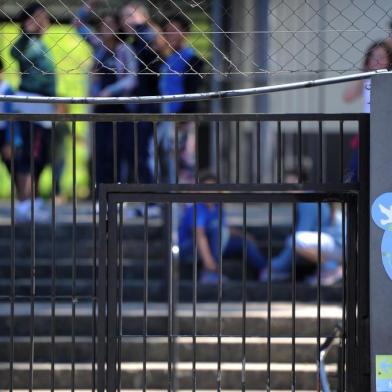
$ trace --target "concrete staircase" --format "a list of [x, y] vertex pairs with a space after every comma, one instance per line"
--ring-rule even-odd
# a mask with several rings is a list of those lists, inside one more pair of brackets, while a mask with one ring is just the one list
[[[168, 360], [173, 362], [174, 387], [179, 390], [191, 390], [193, 385], [193, 360], [196, 365], [196, 389], [217, 390], [219, 378], [222, 390], [241, 390], [244, 384], [247, 390], [266, 390], [268, 377], [271, 390], [291, 390], [294, 382], [298, 391], [317, 390], [317, 289], [300, 282], [296, 284], [296, 307], [292, 307], [292, 282], [272, 284], [270, 330], [272, 338], [268, 340], [268, 319], [267, 286], [256, 281], [256, 271], [248, 270], [246, 290], [246, 314], [245, 333], [243, 332], [242, 309], [243, 290], [241, 280], [242, 268], [240, 260], [224, 260], [223, 272], [231, 279], [223, 284], [222, 299], [221, 344], [219, 349], [218, 291], [216, 287], [198, 284], [197, 293], [195, 346], [193, 342], [194, 329], [192, 300], [193, 288], [191, 271], [178, 267], [179, 280], [174, 284], [178, 302], [174, 317], [174, 330], [171, 347], [168, 340], [167, 265], [164, 258], [163, 223], [160, 219], [151, 220], [149, 227], [149, 277], [147, 319], [148, 331], [145, 346], [143, 338], [143, 301], [144, 289], [143, 234], [142, 218], [125, 223], [123, 230], [123, 255], [124, 301], [122, 310], [121, 383], [123, 390], [141, 390], [145, 383], [148, 390], [162, 390], [168, 387]], [[31, 227], [27, 224], [17, 224], [15, 231], [15, 287], [16, 299], [13, 320], [10, 315], [11, 271], [11, 229], [6, 223], [0, 226], [0, 354], [0, 390], [8, 390], [10, 386], [10, 362], [12, 361], [12, 381], [14, 390], [28, 390], [31, 379], [35, 390], [49, 390], [53, 381], [56, 390], [92, 390], [97, 373], [92, 364], [96, 351], [96, 342], [92, 335], [95, 327], [93, 299], [97, 289], [93, 279], [96, 274], [97, 257], [95, 232], [89, 220], [79, 217], [75, 230], [67, 219], [60, 219], [56, 225], [54, 247], [52, 243], [52, 230], [49, 224], [37, 224], [35, 228], [35, 258], [32, 257]], [[320, 332], [320, 343], [330, 334], [343, 315], [340, 306], [342, 291], [341, 286], [321, 287]], [[327, 370], [331, 377], [332, 386], [336, 386], [338, 347], [334, 347], [328, 358]], [[280, 248], [289, 226], [283, 224], [274, 227], [273, 253]], [[266, 245], [266, 225], [250, 227], [263, 249]], [[30, 303], [32, 272], [34, 276], [34, 302]], [[218, 378], [218, 365], [219, 357], [221, 361], [221, 372]], [[73, 234], [77, 242], [72, 246]], [[291, 338], [295, 326], [295, 339]], [[76, 282], [72, 288], [72, 276]], [[145, 374], [143, 368], [144, 360], [146, 364]]]

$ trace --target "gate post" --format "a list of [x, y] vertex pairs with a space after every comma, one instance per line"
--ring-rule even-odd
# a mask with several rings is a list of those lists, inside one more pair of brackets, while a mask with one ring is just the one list
[[388, 215], [392, 210], [388, 211], [383, 208], [391, 208], [392, 200], [392, 108], [391, 104], [392, 92], [392, 75], [386, 74], [373, 76], [371, 83], [370, 147], [370, 204], [372, 215], [370, 225], [369, 248], [370, 290], [370, 343], [371, 365], [371, 392], [392, 392], [392, 275], [387, 273], [392, 263], [392, 254], [388, 250], [388, 244], [392, 244], [392, 228]]

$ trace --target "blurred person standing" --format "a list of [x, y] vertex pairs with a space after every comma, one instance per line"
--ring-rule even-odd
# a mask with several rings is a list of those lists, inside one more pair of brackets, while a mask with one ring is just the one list
[[[19, 130], [18, 123], [14, 122], [12, 126], [9, 121], [0, 121], [0, 155], [9, 173], [11, 174], [11, 163], [12, 159], [18, 159], [22, 142], [21, 137]], [[4, 65], [2, 58], [0, 58], [0, 95], [14, 95], [14, 92], [10, 85], [3, 79]], [[7, 114], [14, 112], [14, 106], [12, 102], [0, 102], [0, 113]], [[12, 132], [11, 127], [13, 126], [14, 132], [14, 146], [12, 146]], [[12, 157], [12, 152], [14, 148], [14, 157]]]
[[[202, 80], [199, 74], [202, 70], [203, 66], [203, 62], [197, 55], [194, 49], [187, 45], [186, 35], [190, 32], [191, 22], [184, 15], [177, 14], [170, 17], [163, 27], [164, 40], [167, 42], [167, 55], [160, 69], [159, 92], [162, 95], [188, 94], [197, 92], [201, 84]], [[164, 162], [162, 170], [167, 173], [166, 182], [173, 183], [175, 179], [173, 151], [175, 128], [177, 126], [179, 138], [179, 153], [180, 157], [179, 168], [179, 181], [186, 183], [193, 182], [195, 175], [195, 124], [188, 122], [177, 123], [177, 125], [172, 122], [164, 122], [159, 125], [158, 139], [163, 151], [164, 158]], [[197, 102], [169, 102], [163, 103], [161, 109], [163, 113], [195, 113], [198, 109]]]
[[[137, 60], [137, 86], [132, 92], [132, 96], [153, 96], [158, 95], [158, 76], [161, 60], [156, 50], [157, 28], [152, 22], [148, 10], [144, 4], [138, 1], [131, 1], [124, 5], [121, 11], [120, 16], [122, 30], [127, 34], [127, 42], [134, 52]], [[139, 181], [143, 183], [150, 183], [154, 180], [152, 170], [149, 164], [149, 148], [153, 133], [153, 123], [143, 121], [136, 124], [137, 139], [138, 165], [137, 171]], [[127, 105], [129, 113], [149, 113], [151, 114], [159, 112], [159, 105], [155, 103], [150, 103], [146, 104], [133, 104]]]
[[[91, 0], [78, 11], [78, 17], [73, 23], [80, 35], [93, 49], [93, 62], [90, 81], [90, 95], [98, 97], [116, 97], [132, 95], [137, 85], [137, 62], [135, 54], [132, 48], [122, 41], [118, 16], [113, 13], [103, 14], [100, 18], [97, 31], [93, 30], [89, 23], [90, 18], [95, 11], [93, 11], [103, 0]], [[118, 182], [128, 182], [132, 171], [133, 162], [132, 158], [133, 124], [129, 122], [117, 122], [117, 171], [119, 178], [114, 179], [113, 136], [113, 121], [97, 122], [95, 129], [96, 134], [95, 141], [96, 156], [94, 157], [96, 164], [96, 184]], [[93, 108], [95, 113], [108, 113], [115, 114], [128, 112], [126, 106], [122, 104], [109, 104], [107, 105], [97, 105]]]
[[[34, 2], [25, 7], [20, 13], [18, 20], [21, 26], [21, 33], [11, 49], [11, 56], [17, 61], [21, 77], [17, 95], [37, 97], [44, 96], [52, 97], [56, 95], [56, 84], [55, 65], [49, 50], [41, 38], [51, 24], [49, 16], [42, 4]], [[16, 218], [21, 220], [30, 219], [31, 206], [29, 198], [33, 196], [31, 174], [35, 183], [35, 190], [38, 190], [38, 180], [43, 169], [50, 160], [49, 154], [50, 136], [49, 132], [51, 125], [51, 121], [20, 122], [22, 145], [21, 157], [16, 161], [16, 170], [17, 174], [16, 181], [21, 202], [16, 205]], [[43, 103], [38, 104], [26, 103], [19, 103], [14, 105], [17, 112], [28, 113], [48, 114], [53, 113], [55, 109], [54, 105]], [[36, 219], [45, 218], [45, 211], [41, 209], [42, 200], [36, 199]], [[31, 154], [33, 154], [34, 164], [34, 172], [30, 166]], [[30, 137], [30, 127], [32, 127], [33, 134], [32, 143]]]
[[[372, 44], [366, 51], [363, 62], [363, 71], [365, 72], [386, 69], [391, 69], [392, 65], [392, 49], [387, 41], [379, 41]], [[360, 98], [363, 98], [363, 113], [370, 113], [371, 79], [366, 79], [364, 80], [358, 80], [351, 83], [349, 85], [345, 90], [343, 94], [343, 100], [346, 102], [352, 102]], [[351, 142], [351, 147], [353, 151], [350, 167], [350, 181], [355, 182], [358, 180], [358, 160], [359, 136], [354, 136]]]

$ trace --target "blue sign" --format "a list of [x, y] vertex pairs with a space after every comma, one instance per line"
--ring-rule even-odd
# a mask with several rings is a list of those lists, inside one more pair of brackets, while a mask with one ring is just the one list
[[382, 239], [381, 246], [381, 252], [383, 265], [388, 276], [392, 281], [392, 193], [384, 193], [377, 198], [374, 202], [372, 206], [371, 212], [374, 223], [383, 230], [385, 231]]

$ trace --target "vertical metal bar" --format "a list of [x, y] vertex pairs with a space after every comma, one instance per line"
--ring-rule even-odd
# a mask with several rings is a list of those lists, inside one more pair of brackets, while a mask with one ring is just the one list
[[257, 122], [256, 142], [256, 166], [257, 164], [256, 175], [257, 177], [256, 180], [259, 185], [261, 182], [261, 122]]
[[317, 229], [317, 234], [318, 238], [317, 243], [317, 352], [316, 356], [317, 370], [317, 390], [320, 391], [321, 376], [320, 373], [320, 358], [321, 335], [321, 226], [322, 222], [321, 209], [321, 204], [319, 201], [317, 204], [317, 216], [318, 216], [317, 220], [318, 224]]
[[302, 122], [300, 121], [298, 121], [298, 168], [299, 178], [298, 182], [301, 183], [303, 182], [302, 169], [303, 169], [302, 166]]
[[51, 210], [52, 214], [51, 219], [51, 242], [52, 246], [51, 253], [52, 260], [51, 275], [51, 391], [54, 392], [55, 388], [55, 369], [54, 365], [55, 361], [55, 322], [56, 320], [55, 309], [56, 291], [55, 293], [56, 279], [56, 254], [55, 256], [56, 248], [55, 240], [56, 230], [56, 218], [55, 209], [56, 187], [55, 164], [55, 124], [56, 123], [52, 122], [51, 131], [51, 154], [52, 176], [52, 200]]
[[[119, 220], [118, 249], [119, 260], [118, 265], [118, 275], [119, 279], [118, 286], [118, 322], [117, 328], [118, 334], [117, 347], [118, 355], [117, 362], [118, 366], [117, 377], [117, 387], [119, 392], [121, 391], [122, 387], [122, 320], [123, 286], [123, 247], [122, 243], [123, 235], [123, 203], [121, 203], [119, 210]], [[146, 211], [144, 211], [144, 212], [146, 216]]]
[[107, 376], [105, 364], [106, 364], [107, 342], [106, 343], [107, 328], [106, 324], [107, 320], [106, 314], [107, 290], [107, 269], [108, 252], [107, 212], [107, 194], [103, 184], [99, 189], [99, 252], [98, 301], [98, 331], [97, 370], [97, 392], [105, 392], [107, 387]]
[[268, 272], [267, 295], [267, 391], [270, 391], [271, 387], [271, 313], [272, 291], [272, 203], [268, 203]]
[[242, 364], [241, 381], [242, 391], [245, 392], [246, 390], [246, 324], [247, 306], [246, 308], [247, 300], [247, 242], [247, 204], [243, 202], [243, 214], [242, 251]]
[[340, 154], [340, 158], [339, 162], [340, 172], [339, 170], [340, 176], [340, 182], [343, 182], [344, 174], [344, 152], [343, 147], [344, 149], [343, 140], [344, 122], [341, 120], [339, 124], [339, 136]]
[[292, 376], [292, 390], [295, 391], [296, 389], [296, 260], [296, 237], [297, 215], [297, 204], [293, 202], [292, 211], [292, 327], [291, 325], [292, 331], [292, 366], [291, 370]]
[[221, 345], [222, 337], [222, 276], [223, 262], [222, 239], [222, 222], [223, 218], [222, 216], [223, 212], [222, 207], [222, 203], [219, 203], [218, 220], [218, 229], [219, 231], [218, 236], [219, 262], [218, 268], [219, 272], [218, 285], [218, 353], [217, 376], [217, 391], [220, 392], [221, 390], [222, 373], [221, 369], [222, 357], [222, 349]]
[[15, 327], [15, 276], [16, 270], [15, 227], [15, 123], [11, 121], [11, 218], [11, 263], [11, 290], [10, 319], [10, 361], [9, 386], [10, 392], [12, 392], [14, 388], [14, 357], [15, 347], [14, 343]]
[[199, 182], [199, 169], [200, 165], [199, 158], [199, 124], [196, 120], [195, 123], [195, 183], [198, 184]]
[[107, 313], [108, 325], [107, 342], [108, 346], [107, 363], [107, 392], [115, 392], [116, 388], [117, 374], [116, 369], [117, 351], [117, 337], [118, 331], [116, 330], [117, 324], [117, 300], [118, 288], [117, 273], [118, 255], [117, 232], [117, 204], [111, 201], [109, 195], [108, 206], [108, 225], [109, 229], [108, 236], [108, 302]]
[[193, 255], [192, 288], [192, 318], [193, 324], [192, 343], [193, 349], [192, 372], [192, 392], [196, 391], [197, 384], [196, 375], [196, 351], [197, 321], [196, 307], [197, 303], [197, 264], [198, 260], [196, 223], [197, 217], [197, 205], [196, 202], [193, 206], [193, 239]]
[[178, 124], [179, 123], [175, 122], [175, 165], [176, 169], [175, 182], [177, 185], [179, 182], [179, 178], [180, 162], [179, 145]]
[[113, 182], [116, 183], [118, 182], [118, 169], [117, 171], [118, 163], [118, 134], [117, 129], [118, 131], [117, 122], [115, 121], [112, 122], [112, 127], [113, 131], [112, 135], [113, 141], [112, 139], [113, 147]]
[[240, 141], [239, 137], [240, 129], [240, 124], [238, 120], [236, 123], [236, 131], [235, 135], [236, 147], [236, 184], [239, 184], [240, 178]]
[[34, 132], [33, 123], [30, 122], [29, 136], [30, 138], [30, 164], [31, 186], [31, 223], [30, 227], [31, 243], [30, 247], [31, 251], [31, 259], [32, 263], [31, 267], [30, 284], [30, 352], [29, 375], [29, 391], [32, 392], [33, 388], [34, 371], [33, 367], [34, 357], [34, 331], [35, 309], [35, 300], [34, 302], [35, 292], [36, 255], [35, 240], [35, 208], [34, 201], [36, 189], [35, 188], [35, 177], [34, 154], [33, 152], [34, 148]]
[[[159, 181], [159, 177], [158, 173], [159, 169], [158, 160], [159, 152], [158, 148], [157, 122], [154, 122], [153, 125], [153, 136], [154, 156], [154, 177], [153, 181], [157, 184]], [[166, 159], [168, 158], [167, 156]]]
[[97, 210], [96, 206], [97, 200], [96, 167], [96, 122], [92, 126], [92, 167], [91, 180], [92, 209], [92, 217], [93, 223], [92, 227], [93, 247], [92, 274], [93, 293], [92, 302], [92, 374], [92, 392], [95, 392], [96, 388], [96, 366], [97, 358], [96, 345], [97, 323], [97, 276], [96, 274], [97, 268]]
[[138, 140], [138, 122], [136, 122], [135, 121], [133, 130], [134, 134], [134, 181], [135, 183], [139, 183], [139, 160], [138, 153], [139, 155]]
[[75, 339], [75, 335], [76, 301], [77, 301], [76, 296], [76, 130], [75, 123], [73, 120], [72, 125], [72, 312], [71, 331], [72, 335], [71, 364], [71, 390], [74, 391], [75, 389], [75, 348], [76, 344]]
[[342, 325], [341, 348], [341, 353], [340, 357], [341, 361], [339, 365], [340, 367], [340, 377], [339, 384], [340, 388], [339, 392], [342, 392], [346, 390], [346, 385], [345, 381], [346, 377], [346, 372], [345, 368], [346, 360], [346, 351], [347, 325], [347, 317], [346, 319], [347, 311], [347, 264], [346, 223], [346, 204], [342, 202], [342, 271], [343, 281], [342, 304]]
[[363, 390], [358, 381], [359, 377], [357, 343], [358, 302], [357, 301], [358, 268], [357, 259], [357, 232], [358, 228], [357, 223], [358, 216], [357, 215], [357, 205], [355, 201], [348, 203], [347, 236], [348, 253], [347, 258], [347, 312], [347, 326], [349, 326], [346, 331], [347, 332], [346, 371], [346, 381], [347, 391], [351, 392]]
[[321, 183], [323, 182], [323, 125], [322, 121], [319, 121], [318, 134], [318, 182]]
[[221, 183], [220, 166], [220, 124], [218, 120], [216, 123], [215, 131], [216, 145], [216, 171], [217, 183], [219, 184]]
[[370, 198], [369, 191], [370, 187], [369, 182], [370, 160], [370, 131], [370, 118], [367, 114], [359, 123], [360, 146], [359, 147], [359, 184], [360, 184], [358, 213], [358, 227], [360, 231], [361, 240], [358, 244], [358, 284], [360, 288], [358, 291], [358, 337], [360, 341], [365, 343], [360, 345], [361, 351], [357, 357], [359, 361], [359, 370], [360, 372], [359, 383], [362, 392], [370, 389], [370, 355], [369, 300], [369, 264], [368, 260], [369, 254], [369, 222], [370, 210], [369, 212]]
[[278, 121], [277, 126], [277, 182], [280, 183], [282, 182], [282, 132], [281, 121]]
[[167, 231], [169, 236], [168, 257], [169, 266], [168, 271], [168, 310], [169, 314], [168, 321], [168, 381], [168, 392], [172, 392], [174, 383], [173, 380], [173, 371], [172, 367], [173, 363], [173, 349], [172, 345], [173, 335], [173, 316], [172, 312], [173, 302], [173, 268], [172, 245], [172, 204], [169, 202], [167, 205], [167, 213], [168, 217], [167, 226]]
[[147, 312], [148, 300], [148, 281], [149, 283], [148, 274], [149, 265], [148, 244], [148, 206], [146, 202], [144, 205], [144, 279], [144, 292], [143, 321], [144, 319], [143, 326], [143, 391], [145, 392], [147, 388], [147, 368], [146, 364], [147, 360], [147, 346], [148, 324]]

